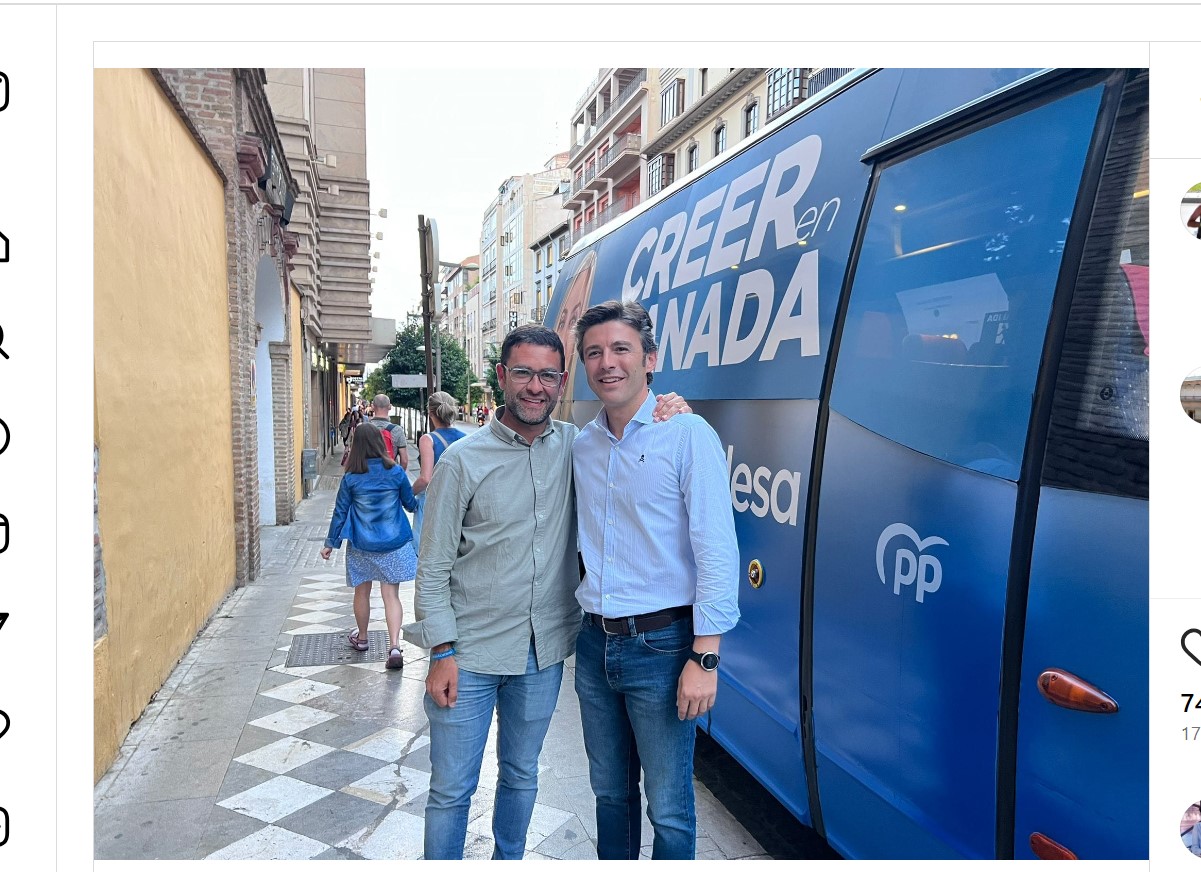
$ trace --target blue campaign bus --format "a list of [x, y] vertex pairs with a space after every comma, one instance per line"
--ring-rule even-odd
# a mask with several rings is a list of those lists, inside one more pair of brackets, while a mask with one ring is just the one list
[[[657, 388], [682, 393], [724, 440], [742, 566], [739, 625], [723, 639], [718, 704], [702, 726], [795, 814], [852, 858], [1147, 858], [1148, 849], [1148, 78], [1146, 70], [855, 70], [730, 152], [572, 246], [545, 321], [566, 337], [572, 370], [580, 368], [568, 331], [583, 307], [616, 297], [643, 302], [655, 320], [659, 345]], [[573, 378], [559, 413], [582, 424], [600, 409], [584, 378]]]

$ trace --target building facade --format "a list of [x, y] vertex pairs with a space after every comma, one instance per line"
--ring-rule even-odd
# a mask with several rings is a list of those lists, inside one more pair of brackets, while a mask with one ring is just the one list
[[850, 70], [846, 68], [603, 68], [573, 112], [569, 168], [572, 174], [571, 191], [564, 193], [564, 205], [571, 210], [571, 240], [572, 244], [724, 154]]
[[468, 356], [474, 371], [483, 374], [490, 348], [500, 346], [510, 329], [536, 320], [538, 305], [534, 289], [535, 257], [532, 243], [566, 221], [568, 216], [562, 205], [562, 191], [568, 176], [567, 154], [554, 155], [538, 173], [511, 177], [501, 184], [497, 195], [486, 209], [480, 234], [479, 325], [478, 332], [465, 328], [464, 347], [478, 351], [478, 357]]
[[641, 203], [644, 187], [641, 154], [644, 142], [657, 128], [655, 120], [659, 105], [658, 70], [640, 68], [603, 68], [573, 111], [570, 127], [569, 169], [571, 186], [562, 196], [562, 204], [570, 213], [572, 243]]
[[[94, 85], [95, 119], [95, 517], [94, 760], [97, 779], [107, 767], [130, 726], [224, 596], [259, 575], [259, 508], [277, 495], [261, 491], [260, 424], [263, 418], [279, 417], [286, 432], [294, 413], [291, 372], [265, 390], [260, 364], [271, 341], [291, 346], [283, 315], [289, 300], [288, 266], [297, 243], [286, 228], [287, 205], [296, 192], [266, 98], [261, 69], [97, 70]], [[158, 415], [158, 439], [144, 439], [144, 394], [132, 388], [131, 372], [147, 375], [161, 406], [188, 405], [188, 415]], [[292, 502], [294, 480], [278, 482]], [[278, 318], [278, 337], [261, 322]]]
[[561, 262], [570, 249], [570, 217], [565, 215], [549, 230], [542, 233], [530, 247], [534, 255], [532, 309], [530, 315], [530, 321], [543, 324], [546, 310], [554, 294]]
[[477, 368], [474, 362], [469, 321], [468, 302], [479, 282], [479, 255], [473, 255], [463, 260], [456, 268], [443, 269], [440, 281], [440, 297], [442, 304], [439, 327], [455, 338], [463, 348], [472, 371], [478, 374], [481, 370]]
[[333, 435], [366, 364], [384, 357], [394, 341], [395, 324], [374, 324], [371, 314], [370, 193], [366, 162], [366, 77], [363, 69], [325, 68], [267, 69], [267, 90], [299, 189], [290, 225], [299, 242], [293, 279], [300, 297], [303, 333], [300, 351], [306, 363], [305, 446], [317, 448], [322, 457], [336, 449]]

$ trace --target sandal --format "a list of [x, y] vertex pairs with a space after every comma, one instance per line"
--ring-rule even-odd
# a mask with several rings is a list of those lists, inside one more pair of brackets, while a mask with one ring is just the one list
[[404, 664], [403, 656], [399, 648], [392, 648], [387, 659], [386, 664], [386, 669], [402, 669]]
[[357, 628], [348, 634], [348, 641], [351, 647], [358, 651], [367, 651], [369, 647], [369, 642], [364, 639], [360, 639]]

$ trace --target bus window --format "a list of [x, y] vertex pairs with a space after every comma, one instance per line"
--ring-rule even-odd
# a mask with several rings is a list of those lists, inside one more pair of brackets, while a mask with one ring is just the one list
[[1147, 104], [1144, 73], [1127, 86], [1083, 255], [1065, 337], [1052, 413], [1043, 483], [1052, 486], [1146, 499], [1148, 495], [1149, 227]]
[[1046, 325], [1088, 145], [1093, 132], [1102, 88], [1098, 85], [892, 164], [881, 171], [854, 280], [831, 394], [831, 407], [867, 429], [920, 452], [967, 468], [1013, 480], [1017, 480]]

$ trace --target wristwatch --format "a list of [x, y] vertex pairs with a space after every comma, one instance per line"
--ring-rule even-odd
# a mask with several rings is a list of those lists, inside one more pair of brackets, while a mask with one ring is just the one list
[[706, 652], [700, 653], [690, 650], [689, 655], [689, 659], [699, 664], [705, 671], [712, 672], [717, 669], [720, 661], [719, 655], [714, 652]]

